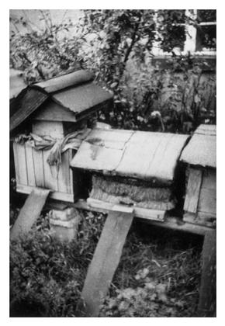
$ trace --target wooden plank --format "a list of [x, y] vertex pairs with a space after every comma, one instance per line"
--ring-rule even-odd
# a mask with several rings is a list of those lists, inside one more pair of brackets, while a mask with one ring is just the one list
[[200, 192], [199, 202], [198, 211], [202, 213], [206, 213], [206, 215], [210, 215], [215, 218], [216, 216], [216, 190], [210, 189], [202, 188]]
[[56, 191], [58, 190], [58, 183], [57, 181], [58, 177], [58, 173], [56, 165], [50, 166], [47, 161], [50, 151], [43, 151], [42, 155], [43, 159], [43, 163], [44, 179], [44, 188], [50, 189]]
[[70, 168], [70, 163], [72, 159], [72, 151], [73, 150], [69, 149], [62, 154], [61, 159], [61, 164], [59, 169], [58, 178], [58, 188], [59, 192], [64, 192], [69, 194], [73, 194], [73, 176], [72, 172]]
[[208, 215], [204, 213], [198, 212], [198, 214], [197, 215], [192, 213], [185, 213], [183, 217], [183, 221], [196, 225], [202, 225], [211, 228], [215, 228], [216, 224], [215, 220], [215, 216], [213, 219], [212, 215]]
[[63, 123], [58, 121], [33, 121], [32, 126], [32, 133], [36, 134], [40, 136], [51, 136], [51, 137], [56, 139], [63, 138], [64, 136], [64, 132]]
[[205, 169], [204, 172], [202, 180], [202, 188], [210, 189], [215, 190], [216, 190], [216, 169]]
[[[53, 199], [62, 201], [72, 203], [74, 202], [74, 195], [72, 194], [64, 193], [56, 191], [54, 191], [50, 193], [49, 197]], [[25, 194], [30, 194], [34, 188], [35, 187], [23, 185], [17, 184], [16, 191], [17, 189], [17, 192]]]
[[91, 263], [89, 267], [87, 275], [81, 295], [85, 304], [83, 311], [84, 315], [87, 316], [97, 317], [99, 313], [101, 303], [107, 294], [111, 282], [120, 260], [125, 240], [133, 220], [133, 213], [119, 212], [110, 212], [107, 218], [100, 238], [98, 243]]
[[[147, 219], [152, 220], [163, 221], [165, 216], [165, 210], [154, 210], [142, 208], [134, 206], [133, 208], [134, 210], [134, 215], [138, 217]], [[115, 204], [98, 200], [97, 199], [89, 198], [87, 200], [88, 205], [89, 205], [94, 208], [97, 208], [112, 211], [123, 211], [124, 208], [127, 207], [127, 206], [119, 204]]]
[[27, 185], [28, 181], [27, 176], [27, 165], [26, 158], [25, 145], [22, 145], [14, 142], [13, 145], [13, 146], [15, 161], [16, 179], [18, 184], [19, 183], [22, 184]]
[[198, 317], [216, 317], [216, 231], [214, 230], [206, 233], [204, 240], [202, 256], [203, 261], [202, 270], [201, 282], [200, 295], [198, 309]]
[[36, 186], [35, 174], [34, 167], [33, 149], [30, 145], [26, 143], [25, 146], [26, 153], [27, 171], [27, 176], [28, 180], [27, 185], [32, 186]]
[[44, 180], [44, 175], [43, 158], [43, 151], [41, 150], [37, 150], [33, 149], [34, 168], [35, 174], [35, 180], [36, 186], [44, 188], [45, 187]]
[[202, 181], [202, 171], [199, 169], [194, 169], [190, 168], [189, 179], [188, 177], [188, 182], [185, 199], [184, 208], [185, 212], [196, 213], [197, 211], [200, 189]]
[[16, 221], [11, 230], [10, 236], [11, 240], [15, 239], [22, 235], [23, 235], [29, 231], [37, 218], [39, 217], [42, 210], [45, 204], [47, 198], [49, 194], [49, 190], [40, 189], [38, 188], [34, 188], [31, 193], [28, 197], [17, 218]]
[[[209, 230], [209, 228], [204, 225], [196, 225], [188, 223], [186, 223], [179, 218], [177, 217], [168, 217], [168, 216], [163, 220], [165, 221], [159, 221], [145, 218], [145, 222], [149, 224], [161, 227], [168, 229], [184, 232], [186, 232], [199, 235], [205, 235]], [[77, 201], [78, 202], [68, 203], [72, 206], [79, 209], [87, 210], [104, 213], [108, 213], [109, 209], [90, 206], [86, 201], [82, 199]], [[53, 208], [58, 209], [62, 209], [62, 207], [66, 207], [66, 202], [61, 202], [54, 200], [49, 200], [46, 206], [46, 209], [51, 209]], [[139, 217], [134, 211], [135, 218], [139, 218]]]

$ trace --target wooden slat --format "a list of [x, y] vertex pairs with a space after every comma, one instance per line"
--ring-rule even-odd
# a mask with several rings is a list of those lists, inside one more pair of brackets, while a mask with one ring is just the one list
[[13, 145], [15, 161], [16, 179], [18, 184], [19, 183], [25, 185], [27, 185], [28, 181], [27, 176], [27, 168], [26, 157], [25, 146], [14, 142]]
[[[49, 197], [53, 199], [62, 201], [72, 203], [74, 202], [74, 196], [75, 195], [66, 193], [55, 191], [54, 191], [50, 193]], [[25, 194], [30, 194], [34, 188], [35, 187], [23, 185], [17, 184], [16, 191], [17, 189], [17, 192]]]
[[129, 230], [133, 220], [133, 213], [117, 212], [110, 212], [108, 216], [99, 241], [92, 260], [91, 264], [90, 264], [84, 286], [81, 295], [85, 303], [85, 307], [83, 312], [85, 316], [97, 317], [99, 313], [101, 302], [105, 297], [116, 270], [119, 263], [125, 241]]
[[44, 179], [44, 187], [48, 189], [50, 189], [56, 191], [58, 190], [58, 181], [57, 183], [58, 173], [56, 165], [50, 166], [47, 161], [49, 154], [50, 151], [43, 151], [42, 154], [43, 161]]
[[184, 206], [184, 209], [186, 212], [195, 213], [197, 212], [198, 203], [199, 199], [200, 189], [202, 181], [202, 171], [199, 169], [192, 169], [191, 167], [190, 171], [188, 181]]
[[59, 192], [64, 192], [69, 194], [73, 194], [73, 179], [72, 172], [70, 169], [70, 164], [72, 157], [72, 151], [73, 150], [69, 149], [62, 154], [61, 159], [61, 164], [59, 169], [58, 178], [58, 188]]
[[199, 203], [198, 211], [204, 213], [208, 214], [206, 215], [211, 215], [212, 217], [216, 217], [216, 190], [210, 189], [202, 188], [200, 192]]
[[45, 204], [47, 198], [49, 194], [49, 190], [34, 188], [31, 193], [28, 197], [18, 216], [16, 221], [11, 230], [10, 238], [15, 239], [20, 236], [28, 232], [31, 228], [37, 218], [39, 217], [42, 210]]
[[33, 149], [29, 144], [26, 144], [25, 146], [26, 154], [27, 170], [27, 174], [28, 180], [27, 185], [32, 186], [36, 186], [35, 174], [34, 167]]
[[216, 170], [214, 169], [205, 169], [202, 181], [202, 188], [211, 189], [216, 191]]
[[202, 270], [201, 282], [200, 295], [198, 309], [198, 317], [216, 317], [216, 232], [217, 231], [213, 230], [206, 233], [204, 241], [202, 257], [203, 261]]
[[34, 166], [35, 176], [36, 186], [44, 188], [45, 186], [44, 181], [44, 177], [43, 160], [43, 151], [41, 150], [35, 150], [34, 148], [33, 152]]

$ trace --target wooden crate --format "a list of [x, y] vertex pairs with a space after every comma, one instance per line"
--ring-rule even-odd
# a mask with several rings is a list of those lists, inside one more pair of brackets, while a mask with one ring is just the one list
[[64, 201], [73, 202], [74, 198], [73, 171], [70, 168], [70, 163], [74, 154], [74, 150], [70, 149], [66, 151], [62, 154], [62, 161], [58, 171], [57, 170], [56, 166], [49, 166], [47, 160], [50, 150], [37, 150], [28, 143], [22, 145], [14, 142], [13, 147], [15, 162], [17, 189], [18, 192], [29, 194], [34, 187], [46, 188], [52, 190], [50, 194], [51, 198]]
[[209, 226], [215, 226], [216, 220], [216, 169], [211, 168], [195, 167], [189, 167], [188, 174], [188, 178], [184, 208], [184, 221], [197, 224]]

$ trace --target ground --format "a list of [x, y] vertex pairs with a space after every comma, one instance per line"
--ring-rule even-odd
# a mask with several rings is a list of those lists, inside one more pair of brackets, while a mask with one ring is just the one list
[[[145, 221], [136, 219], [133, 224], [127, 238], [119, 266], [114, 276], [108, 296], [102, 306], [100, 317], [192, 317], [196, 315], [200, 284], [202, 237], [172, 231], [148, 225]], [[70, 243], [62, 243], [53, 237], [48, 223], [48, 211], [44, 211], [31, 232], [24, 238], [11, 243], [10, 260], [10, 297], [11, 316], [46, 316], [53, 317], [76, 316], [76, 305], [80, 297], [88, 266], [91, 260], [105, 220], [106, 216], [99, 213], [80, 211], [82, 219], [79, 228], [78, 240]], [[16, 205], [11, 204], [11, 225], [13, 225], [24, 199], [17, 196]]]

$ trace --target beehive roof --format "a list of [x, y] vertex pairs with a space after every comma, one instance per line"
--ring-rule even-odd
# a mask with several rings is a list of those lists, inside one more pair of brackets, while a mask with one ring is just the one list
[[102, 130], [96, 129], [91, 132], [82, 144], [71, 163], [71, 167], [96, 171], [111, 175], [115, 175], [146, 180], [155, 179], [162, 181], [172, 181], [179, 156], [188, 138], [188, 135], [181, 135], [165, 133], [160, 133], [124, 130]]
[[80, 119], [81, 114], [88, 113], [90, 109], [93, 111], [98, 110], [98, 105], [108, 103], [113, 97], [112, 93], [105, 90], [93, 83], [93, 74], [87, 71], [80, 70], [63, 76], [58, 77], [39, 83], [28, 86], [25, 90], [22, 91], [14, 101], [11, 107], [10, 130], [11, 132], [39, 108], [49, 98], [61, 105], [64, 108], [73, 112], [76, 119]]
[[216, 125], [200, 125], [196, 130], [190, 141], [183, 151], [180, 160], [184, 162], [188, 163], [192, 165], [199, 165], [205, 167], [205, 166], [216, 168]]

